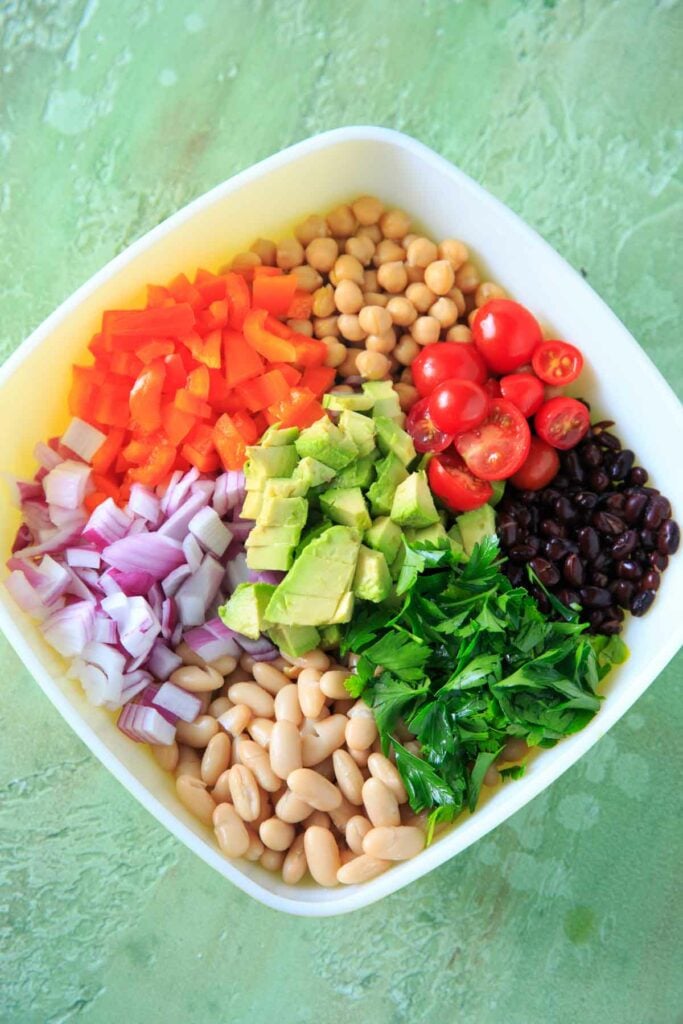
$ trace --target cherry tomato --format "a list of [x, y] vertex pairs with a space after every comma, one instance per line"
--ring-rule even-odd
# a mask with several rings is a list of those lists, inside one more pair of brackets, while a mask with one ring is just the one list
[[539, 437], [552, 446], [561, 450], [566, 450], [575, 446], [587, 433], [590, 423], [589, 411], [585, 405], [576, 399], [563, 396], [552, 398], [544, 403], [536, 414], [534, 421], [535, 428]]
[[437, 386], [428, 398], [428, 407], [429, 413], [436, 427], [453, 435], [470, 429], [480, 424], [486, 417], [490, 404], [490, 399], [483, 387], [471, 381], [452, 379]]
[[559, 456], [554, 448], [538, 437], [532, 436], [529, 453], [523, 465], [510, 479], [510, 483], [523, 490], [539, 490], [547, 486], [558, 472], [560, 465]]
[[484, 480], [501, 480], [510, 477], [522, 466], [529, 452], [531, 434], [526, 420], [516, 406], [504, 399], [494, 399], [487, 419], [477, 427], [458, 436], [454, 445], [472, 474]]
[[473, 320], [471, 328], [474, 342], [490, 368], [501, 374], [509, 373], [529, 361], [535, 349], [543, 340], [541, 330], [536, 320], [530, 312], [520, 304], [508, 299], [494, 299], [480, 307]]
[[550, 340], [542, 343], [534, 352], [532, 358], [532, 364], [535, 372], [542, 381], [549, 385], [562, 386], [569, 384], [577, 378], [582, 370], [584, 361], [581, 352], [574, 346], [566, 342], [555, 340]]
[[430, 487], [434, 494], [453, 511], [458, 512], [470, 511], [484, 504], [492, 497], [493, 491], [489, 483], [472, 475], [459, 455], [452, 450], [434, 457], [430, 462], [428, 468], [428, 478]]
[[499, 381], [495, 378], [489, 377], [485, 382], [483, 386], [490, 398], [500, 398], [502, 394]]
[[421, 396], [427, 396], [439, 384], [451, 378], [473, 381], [482, 385], [487, 377], [487, 369], [484, 360], [472, 342], [461, 343], [455, 342], [438, 342], [424, 346], [410, 367], [415, 385]]
[[428, 407], [428, 399], [424, 398], [415, 403], [409, 412], [406, 424], [406, 429], [413, 441], [416, 451], [421, 452], [442, 452], [451, 445], [454, 435], [440, 431], [431, 418]]
[[508, 375], [501, 378], [500, 383], [500, 388], [502, 396], [513, 403], [523, 414], [527, 418], [533, 415], [540, 407], [544, 399], [544, 387], [540, 380], [532, 373], [525, 372]]

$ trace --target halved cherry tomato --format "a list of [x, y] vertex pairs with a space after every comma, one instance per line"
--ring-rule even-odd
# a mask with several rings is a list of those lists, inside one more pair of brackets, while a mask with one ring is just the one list
[[452, 450], [435, 456], [429, 463], [428, 470], [429, 485], [434, 494], [453, 511], [458, 512], [470, 511], [484, 504], [492, 497], [493, 491], [490, 483], [474, 476], [468, 469], [461, 457]]
[[438, 384], [450, 379], [470, 380], [482, 385], [487, 379], [487, 371], [485, 362], [473, 343], [437, 342], [424, 347], [410, 366], [414, 383], [421, 396], [428, 396]]
[[472, 381], [452, 379], [439, 384], [428, 398], [428, 412], [437, 429], [454, 435], [478, 426], [487, 416], [491, 402], [484, 388]]
[[535, 372], [542, 381], [550, 385], [561, 386], [567, 385], [577, 378], [582, 370], [584, 361], [581, 353], [574, 345], [558, 340], [550, 340], [542, 343], [534, 352], [532, 358], [532, 364]]
[[514, 486], [524, 490], [539, 490], [545, 487], [552, 481], [559, 470], [560, 465], [559, 456], [554, 448], [536, 436], [532, 436], [529, 453], [522, 467], [509, 480]]
[[484, 389], [491, 399], [500, 398], [502, 394], [499, 381], [493, 377], [489, 377], [483, 385]]
[[430, 399], [424, 398], [412, 405], [406, 423], [406, 429], [413, 441], [416, 451], [421, 452], [442, 452], [453, 443], [453, 435], [439, 430], [430, 416], [428, 405]]
[[503, 376], [500, 381], [500, 390], [503, 397], [514, 404], [523, 414], [527, 418], [533, 415], [540, 407], [544, 398], [544, 388], [540, 380], [532, 373], [524, 372]]
[[579, 401], [569, 397], [563, 396], [552, 398], [543, 404], [536, 414], [534, 422], [536, 431], [540, 438], [555, 448], [562, 450], [567, 450], [575, 446], [585, 435], [589, 429], [590, 421], [589, 411], [585, 405]]
[[475, 345], [491, 369], [500, 374], [506, 374], [529, 361], [535, 349], [543, 340], [540, 327], [533, 315], [523, 306], [511, 300], [505, 299], [494, 299], [480, 307], [473, 320], [471, 329]]
[[489, 415], [479, 426], [458, 436], [455, 441], [455, 446], [472, 474], [484, 480], [501, 480], [510, 477], [522, 466], [529, 452], [531, 434], [526, 420], [516, 406], [504, 399], [494, 399]]

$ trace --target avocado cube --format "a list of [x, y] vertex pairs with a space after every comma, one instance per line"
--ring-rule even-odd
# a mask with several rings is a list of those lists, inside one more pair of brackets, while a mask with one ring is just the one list
[[313, 458], [309, 457], [304, 457], [298, 464], [293, 474], [293, 479], [300, 480], [309, 488], [317, 487], [331, 481], [335, 476], [335, 470]]
[[373, 398], [373, 407], [372, 414], [373, 418], [384, 417], [403, 423], [404, 419], [398, 395], [391, 381], [367, 381], [362, 384], [364, 394]]
[[356, 570], [353, 583], [353, 592], [357, 598], [377, 603], [385, 600], [391, 591], [392, 581], [386, 560], [382, 552], [361, 545], [359, 552]]
[[266, 630], [271, 641], [282, 651], [292, 657], [298, 657], [318, 647], [320, 643], [320, 635], [316, 627], [291, 625], [274, 625], [268, 625]]
[[396, 488], [409, 476], [404, 464], [391, 452], [376, 466], [377, 480], [368, 488], [368, 495], [373, 515], [378, 516], [386, 515], [390, 513]]
[[264, 611], [276, 588], [272, 585], [263, 583], [243, 583], [238, 585], [232, 595], [225, 604], [218, 609], [219, 616], [225, 625], [239, 633], [254, 640], [258, 639], [264, 628]]
[[331, 624], [346, 623], [350, 621], [354, 610], [354, 594], [350, 591], [341, 596], [334, 614], [331, 619]]
[[252, 490], [247, 492], [243, 506], [240, 514], [240, 518], [245, 519], [257, 519], [262, 507], [263, 499], [263, 492], [260, 490]]
[[458, 526], [456, 522], [449, 530], [447, 534], [452, 551], [457, 554], [464, 555], [464, 549], [462, 535]]
[[323, 650], [327, 650], [339, 647], [343, 637], [342, 631], [337, 624], [331, 624], [321, 629], [320, 634], [320, 646]]
[[342, 412], [345, 410], [350, 410], [360, 412], [366, 412], [371, 410], [374, 404], [374, 400], [371, 395], [358, 393], [350, 394], [346, 393], [336, 394], [333, 392], [324, 394], [322, 401], [323, 407], [332, 411]]
[[266, 480], [263, 491], [264, 497], [280, 497], [284, 498], [297, 497], [302, 497], [306, 495], [308, 486], [304, 480], [293, 477], [287, 478], [271, 478]]
[[397, 581], [406, 558], [406, 546], [402, 539], [401, 546], [395, 558], [389, 567], [392, 580]]
[[366, 491], [369, 488], [375, 477], [375, 470], [374, 466], [375, 460], [371, 454], [357, 460], [348, 466], [338, 474], [334, 481], [335, 488], [340, 488], [359, 487]]
[[271, 545], [283, 544], [294, 548], [299, 542], [301, 534], [301, 526], [264, 526], [257, 523], [250, 533], [245, 542], [246, 549], [253, 547], [264, 547]]
[[266, 431], [259, 442], [261, 447], [277, 447], [294, 444], [299, 435], [299, 431], [297, 427], [282, 428], [272, 424]]
[[303, 527], [306, 521], [308, 513], [308, 501], [302, 497], [293, 497], [287, 498], [271, 496], [264, 496], [262, 507], [257, 520], [259, 526], [296, 526]]
[[410, 527], [405, 529], [406, 539], [412, 544], [430, 544], [440, 548], [447, 548], [449, 545], [449, 539], [445, 529], [441, 521], [429, 526], [417, 529]]
[[485, 503], [481, 507], [462, 514], [455, 519], [461, 534], [464, 551], [467, 556], [471, 555], [474, 546], [488, 536], [495, 534], [495, 514], [491, 505]]
[[335, 488], [327, 490], [320, 495], [320, 505], [322, 510], [332, 521], [355, 529], [362, 532], [370, 528], [372, 522], [360, 487], [353, 487], [349, 488]]
[[248, 460], [245, 469], [245, 476], [253, 481], [260, 479], [264, 480], [273, 477], [291, 477], [298, 460], [297, 452], [294, 445], [285, 445], [266, 448], [258, 446], [248, 446], [246, 450]]
[[347, 410], [341, 413], [338, 426], [357, 446], [359, 457], [368, 456], [375, 448], [376, 425], [374, 420], [357, 412]]
[[[341, 470], [356, 458], [358, 454], [358, 450], [354, 442], [341, 431], [328, 417], [324, 417], [305, 429], [300, 435], [295, 444], [296, 450], [300, 458], [311, 457], [323, 463], [336, 471]], [[278, 475], [291, 475], [286, 472]]]
[[369, 548], [379, 551], [384, 555], [387, 565], [391, 565], [402, 545], [402, 531], [389, 517], [385, 516], [376, 519], [369, 530], [364, 534], [364, 542]]
[[439, 517], [424, 473], [413, 473], [397, 487], [395, 494], [390, 515], [392, 520], [402, 526], [425, 527], [439, 522]]
[[255, 546], [247, 549], [247, 566], [251, 569], [257, 571], [265, 570], [288, 571], [294, 562], [294, 547], [287, 544], [273, 544], [266, 546]]
[[384, 454], [394, 453], [404, 466], [408, 466], [416, 457], [416, 452], [412, 440], [408, 434], [391, 419], [379, 416], [376, 420], [378, 446]]

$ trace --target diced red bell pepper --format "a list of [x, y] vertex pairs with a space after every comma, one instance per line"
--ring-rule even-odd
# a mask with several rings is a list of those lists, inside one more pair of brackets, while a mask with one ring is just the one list
[[189, 373], [187, 379], [187, 390], [202, 400], [207, 401], [209, 394], [210, 380], [208, 368], [204, 365], [200, 365]]
[[198, 418], [210, 419], [212, 414], [212, 410], [210, 405], [186, 389], [182, 388], [175, 393], [174, 404], [177, 408]]
[[312, 312], [313, 299], [312, 294], [301, 290], [297, 290], [286, 312], [286, 316], [288, 320], [308, 320]]
[[189, 280], [185, 274], [180, 274], [169, 283], [168, 290], [177, 303], [189, 303], [193, 308], [201, 304], [201, 295], [198, 290]]
[[258, 441], [260, 434], [255, 422], [253, 418], [245, 410], [238, 410], [231, 417], [235, 426], [247, 444], [250, 445], [254, 444]]
[[176, 447], [182, 443], [189, 433], [197, 425], [197, 417], [178, 408], [174, 403], [169, 401], [163, 404], [161, 411], [162, 428], [170, 443]]
[[130, 415], [133, 429], [149, 433], [157, 430], [161, 425], [161, 401], [166, 369], [162, 358], [154, 361], [144, 368], [133, 384], [129, 397]]
[[176, 458], [176, 449], [166, 442], [159, 442], [153, 449], [146, 463], [137, 467], [129, 469], [127, 475], [130, 482], [139, 482], [151, 487], [155, 487], [162, 483], [171, 471]]
[[228, 325], [233, 329], [241, 330], [246, 316], [251, 306], [251, 297], [247, 283], [242, 276], [233, 272], [229, 272], [224, 275], [226, 286], [226, 295], [229, 305]]
[[187, 372], [179, 354], [175, 353], [164, 358], [165, 369], [166, 371], [164, 389], [165, 393], [175, 394], [177, 390], [183, 388], [186, 382]]
[[277, 402], [287, 399], [290, 393], [290, 386], [280, 371], [274, 370], [241, 385], [235, 389], [245, 407], [252, 412], [256, 412], [266, 408]]
[[194, 359], [210, 368], [217, 369], [221, 367], [222, 355], [222, 338], [220, 329], [211, 329], [203, 338], [195, 330], [182, 340], [192, 354]]
[[273, 277], [282, 276], [285, 272], [280, 268], [275, 266], [261, 265], [253, 267], [253, 275], [254, 279], [265, 276], [266, 277]]
[[170, 293], [167, 288], [156, 285], [147, 285], [147, 308], [157, 308], [165, 305], [170, 297]]
[[181, 454], [194, 466], [201, 472], [207, 473], [215, 471], [219, 465], [219, 457], [214, 444], [212, 428], [205, 424], [199, 424], [191, 432], [181, 450]]
[[213, 429], [213, 443], [225, 470], [237, 470], [243, 467], [246, 457], [246, 442], [228, 414], [223, 414], [217, 421]]
[[244, 333], [246, 341], [261, 355], [269, 360], [279, 362], [293, 362], [296, 355], [296, 348], [289, 342], [265, 327], [268, 315], [266, 310], [255, 309], [250, 311], [247, 315], [244, 322]]
[[288, 398], [270, 405], [268, 409], [268, 417], [271, 423], [278, 422], [284, 427], [294, 426], [301, 427], [308, 426], [325, 414], [323, 408], [317, 401], [313, 392], [306, 388], [292, 388]]
[[209, 306], [212, 302], [226, 298], [226, 282], [224, 276], [217, 276], [207, 271], [199, 270], [195, 278], [195, 286], [198, 292], [201, 294], [204, 305]]
[[278, 370], [292, 387], [296, 386], [300, 382], [302, 375], [301, 371], [291, 364], [287, 363], [271, 363], [269, 367], [270, 370]]
[[306, 369], [301, 379], [301, 387], [309, 389], [318, 399], [327, 391], [328, 391], [334, 382], [336, 375], [336, 369], [322, 366], [313, 366]]
[[72, 382], [68, 400], [69, 410], [72, 416], [76, 416], [87, 421], [91, 420], [94, 414], [94, 409], [97, 392], [106, 380], [106, 373], [91, 366], [83, 366], [73, 365], [72, 370]]
[[103, 316], [103, 334], [114, 346], [122, 348], [135, 349], [142, 339], [169, 338], [180, 338], [188, 334], [194, 326], [195, 314], [189, 303], [179, 303], [170, 307], [157, 307], [140, 310], [114, 310], [105, 312]]
[[129, 399], [129, 389], [122, 390], [117, 384], [105, 383], [99, 389], [94, 401], [93, 415], [97, 423], [103, 425], [124, 428], [128, 427], [130, 418]]
[[321, 340], [308, 337], [302, 334], [297, 333], [292, 336], [291, 341], [294, 345], [295, 349], [295, 357], [293, 361], [300, 366], [307, 367], [322, 366], [327, 356], [327, 347]]
[[158, 439], [154, 440], [145, 441], [137, 439], [132, 439], [122, 450], [121, 454], [130, 465], [141, 465], [147, 462], [151, 455], [156, 443], [158, 443]]
[[91, 459], [91, 464], [93, 471], [99, 474], [106, 474], [114, 463], [121, 449], [125, 436], [125, 430], [117, 427], [109, 431], [105, 441], [100, 447]]
[[175, 346], [172, 341], [160, 340], [153, 340], [135, 349], [135, 354], [140, 361], [144, 364], [148, 364], [155, 359], [170, 356], [175, 352]]
[[99, 491], [95, 491], [85, 496], [83, 503], [84, 507], [87, 511], [92, 512], [102, 503], [107, 500], [108, 496], [106, 493]]
[[223, 331], [223, 348], [225, 377], [228, 386], [232, 388], [244, 381], [260, 375], [264, 370], [263, 360], [251, 346], [247, 344], [242, 334], [228, 328]]
[[252, 289], [254, 307], [265, 309], [275, 317], [285, 316], [296, 292], [297, 284], [297, 277], [293, 274], [273, 276], [257, 272], [266, 270], [266, 268], [256, 268]]

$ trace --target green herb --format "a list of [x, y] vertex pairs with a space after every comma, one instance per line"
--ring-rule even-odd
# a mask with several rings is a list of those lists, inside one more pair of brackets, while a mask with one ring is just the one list
[[[485, 774], [494, 763], [509, 737], [523, 737], [530, 746], [548, 747], [584, 727], [599, 709], [601, 699], [595, 689], [613, 665], [623, 662], [629, 653], [620, 639], [586, 635], [587, 625], [579, 622], [576, 608], [556, 607], [563, 621], [547, 620], [525, 588], [515, 588], [501, 571], [498, 544], [494, 536], [477, 545], [468, 561], [444, 547], [406, 545], [406, 557], [396, 587], [401, 601], [376, 607], [363, 605], [346, 628], [341, 650], [361, 655], [348, 685], [351, 696], [362, 697], [374, 709], [383, 751], [393, 750], [413, 811], [430, 810], [429, 838], [438, 822], [451, 821], [466, 807], [475, 809]], [[408, 750], [399, 739], [405, 726], [420, 741], [420, 757]], [[519, 779], [525, 768], [518, 764], [501, 770], [503, 778]]]

